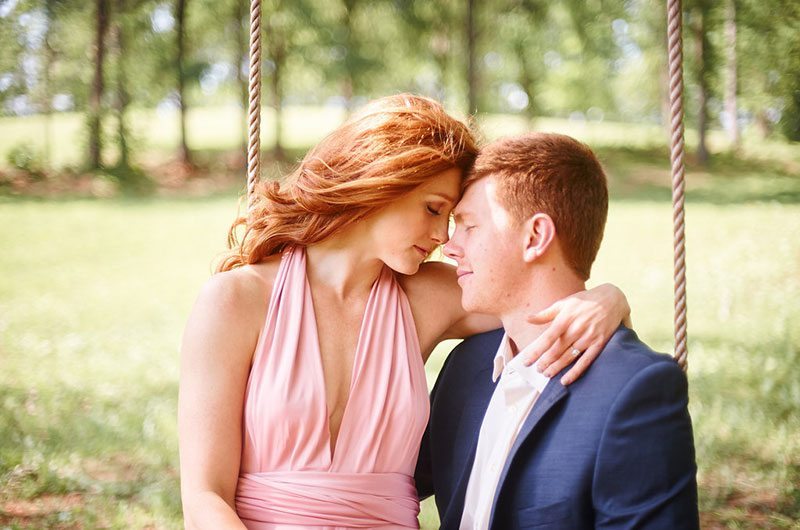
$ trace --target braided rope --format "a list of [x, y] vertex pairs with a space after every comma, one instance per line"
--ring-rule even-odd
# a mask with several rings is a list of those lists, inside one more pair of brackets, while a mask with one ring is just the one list
[[682, 21], [681, 0], [668, 0], [668, 14], [669, 86], [671, 128], [671, 156], [673, 211], [674, 251], [674, 314], [675, 358], [685, 371], [687, 364], [687, 324], [686, 293], [685, 232], [684, 198], [685, 185], [684, 178], [685, 174], [684, 157], [685, 153], [684, 130], [683, 88]]
[[261, 85], [261, 0], [251, 0], [250, 16], [249, 81], [248, 89], [249, 97], [248, 120], [247, 184], [248, 214], [252, 208], [255, 195], [254, 190], [256, 184], [260, 177], [260, 167]]

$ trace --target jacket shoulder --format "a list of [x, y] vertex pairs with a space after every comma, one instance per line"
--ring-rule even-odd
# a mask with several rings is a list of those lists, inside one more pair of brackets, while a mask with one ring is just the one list
[[477, 334], [465, 339], [452, 350], [448, 357], [448, 361], [455, 358], [460, 359], [454, 363], [446, 363], [467, 367], [477, 366], [484, 367], [486, 362], [491, 363], [495, 355], [505, 331], [501, 328]]
[[[641, 341], [634, 331], [624, 326], [620, 326], [608, 342], [600, 355], [582, 378], [588, 381], [595, 380], [601, 380], [603, 385], [608, 388], [615, 387], [620, 388], [624, 386], [633, 378], [652, 373], [673, 373], [680, 378], [685, 376], [674, 358], [667, 354], [655, 352], [648, 345]], [[573, 386], [582, 381], [579, 379]]]

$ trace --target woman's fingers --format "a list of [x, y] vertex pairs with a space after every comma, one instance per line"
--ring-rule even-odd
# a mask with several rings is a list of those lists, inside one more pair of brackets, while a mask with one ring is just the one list
[[[601, 344], [599, 352], [605, 342], [602, 331], [598, 330], [590, 323], [586, 323], [581, 320], [576, 320], [571, 323], [561, 335], [549, 341], [551, 345], [539, 358], [536, 364], [539, 371], [549, 377], [555, 376], [564, 368], [581, 356], [588, 347], [587, 345]], [[596, 358], [597, 354], [589, 357], [589, 362]]]
[[577, 349], [578, 353], [577, 355], [573, 354], [573, 346], [567, 345], [565, 349], [560, 352], [560, 356], [554, 360], [554, 362], [543, 372], [545, 376], [552, 377], [556, 375], [567, 366], [573, 362], [574, 362], [578, 355], [580, 355], [580, 350]]
[[540, 372], [544, 370], [547, 366], [555, 360], [563, 349], [561, 345], [563, 341], [562, 337], [568, 330], [569, 323], [563, 320], [556, 318], [540, 335], [526, 352], [526, 358], [522, 363], [527, 366], [537, 363]]
[[560, 381], [562, 385], [566, 386], [577, 380], [583, 374], [599, 355], [604, 347], [604, 343], [595, 343], [580, 355], [580, 357], [573, 367], [562, 377]]
[[536, 364], [538, 370], [549, 377], [555, 376], [569, 362], [558, 363], [561, 359], [570, 361], [574, 360], [574, 356], [569, 359], [564, 359], [565, 354], [571, 352], [576, 343], [582, 342], [591, 343], [591, 341], [581, 340], [581, 334], [585, 325], [579, 322], [573, 321], [564, 331], [564, 332], [552, 341], [550, 348], [543, 353]]
[[558, 337], [552, 344], [550, 348], [542, 355], [536, 363], [536, 367], [538, 371], [550, 377], [548, 374], [559, 372], [553, 372], [553, 364], [555, 363], [561, 358], [564, 351], [568, 347], [568, 342], [562, 337]]
[[557, 301], [548, 307], [534, 314], [527, 317], [528, 322], [535, 324], [545, 324], [551, 321], [557, 317], [562, 307], [562, 301]]

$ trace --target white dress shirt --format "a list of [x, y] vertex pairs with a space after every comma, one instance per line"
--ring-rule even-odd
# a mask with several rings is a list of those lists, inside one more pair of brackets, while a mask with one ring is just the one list
[[512, 447], [524, 422], [538, 397], [549, 382], [549, 378], [538, 372], [534, 365], [527, 367], [522, 363], [527, 347], [517, 355], [513, 356], [508, 336], [504, 335], [494, 359], [493, 381], [500, 380], [493, 393], [481, 426], [476, 453], [467, 488], [460, 529], [484, 529], [488, 528], [493, 502], [501, 472]]

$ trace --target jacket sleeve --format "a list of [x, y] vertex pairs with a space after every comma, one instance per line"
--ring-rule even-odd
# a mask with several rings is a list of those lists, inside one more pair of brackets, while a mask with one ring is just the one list
[[626, 385], [611, 408], [601, 440], [593, 480], [593, 497], [597, 529], [645, 528], [650, 529], [699, 529], [697, 500], [696, 467], [691, 421], [688, 411], [688, 392], [686, 376], [673, 361], [663, 361], [650, 366], [636, 374]]

